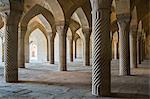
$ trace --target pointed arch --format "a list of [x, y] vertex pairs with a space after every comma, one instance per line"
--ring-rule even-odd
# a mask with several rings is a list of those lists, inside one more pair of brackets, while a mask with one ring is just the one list
[[36, 16], [40, 14], [42, 14], [49, 23], [51, 25], [53, 33], [54, 32], [55, 33], [56, 32], [55, 19], [52, 13], [48, 10], [40, 5], [36, 4], [35, 6], [31, 8], [32, 9], [28, 11], [22, 19], [21, 22], [21, 29], [22, 29], [28, 26], [29, 21]]
[[36, 21], [30, 24], [30, 30], [27, 31], [25, 35], [25, 40], [29, 38], [30, 34], [35, 30], [38, 29], [42, 31], [47, 40], [48, 40], [48, 34], [46, 30], [43, 25]]

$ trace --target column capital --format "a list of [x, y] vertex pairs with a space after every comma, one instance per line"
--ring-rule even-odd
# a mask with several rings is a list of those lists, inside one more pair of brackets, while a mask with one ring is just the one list
[[83, 35], [86, 37], [90, 37], [92, 30], [93, 29], [87, 28], [82, 28]]
[[119, 23], [126, 22], [127, 23], [131, 21], [131, 15], [129, 14], [118, 14], [117, 16], [117, 20]]
[[49, 37], [53, 39], [55, 38], [56, 34], [56, 32], [48, 32]]
[[131, 19], [131, 18], [130, 14], [120, 14], [118, 15], [117, 16], [118, 26], [121, 28], [125, 29], [127, 25], [128, 26], [129, 26]]
[[110, 10], [111, 8], [112, 0], [90, 0], [92, 5], [93, 10], [98, 11], [100, 9], [106, 9]]
[[58, 34], [61, 35], [66, 35], [67, 33], [68, 28], [69, 24], [68, 21], [59, 21], [61, 22], [56, 22], [56, 29]]

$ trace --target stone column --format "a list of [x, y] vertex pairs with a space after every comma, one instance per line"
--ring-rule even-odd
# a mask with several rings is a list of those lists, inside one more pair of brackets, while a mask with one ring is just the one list
[[117, 60], [118, 58], [118, 42], [114, 42], [114, 59]]
[[138, 32], [137, 43], [137, 63], [140, 64], [141, 64], [141, 32]]
[[144, 52], [145, 54], [144, 50], [145, 51], [144, 38], [143, 34], [142, 33], [141, 44], [141, 61], [144, 61]]
[[93, 58], [92, 75], [92, 94], [97, 96], [101, 95], [102, 96], [106, 96], [110, 95], [110, 84], [111, 86], [110, 77], [110, 70], [111, 52], [110, 35], [110, 20], [111, 8], [111, 4], [112, 0], [91, 0], [92, 4], [92, 13], [93, 31]]
[[15, 1], [11, 0], [10, 1], [10, 12], [8, 16], [6, 25], [5, 42], [6, 42], [5, 47], [5, 71], [4, 75], [5, 73], [5, 78], [6, 82], [17, 82], [18, 80], [18, 27], [19, 23], [23, 10], [23, 4], [22, 0]]
[[73, 38], [72, 37], [68, 38], [69, 40], [69, 50], [70, 62], [73, 62]]
[[18, 66], [21, 68], [25, 68], [25, 50], [24, 52], [25, 47], [24, 40], [24, 36], [26, 32], [27, 29], [22, 27], [21, 28], [20, 27], [21, 31], [19, 31], [19, 37], [18, 41], [19, 39], [18, 53]]
[[143, 45], [143, 47], [142, 47], [143, 49], [142, 54], [143, 60], [144, 62], [145, 56], [145, 41], [144, 36], [142, 41]]
[[77, 39], [76, 41], [75, 39], [74, 44], [75, 48], [74, 46], [75, 50], [74, 48], [75, 54], [75, 60], [77, 57]]
[[49, 53], [50, 49], [50, 44], [49, 39], [45, 40], [47, 41], [47, 61], [50, 61], [50, 51]]
[[117, 16], [118, 20], [119, 32], [119, 45], [120, 43], [119, 47], [120, 49], [120, 53], [119, 56], [120, 54], [119, 67], [119, 75], [130, 75], [130, 56], [129, 41], [129, 33], [130, 19], [130, 15], [122, 14], [124, 15], [119, 15]]
[[30, 57], [30, 53], [29, 55], [30, 51], [30, 50], [29, 46], [30, 48], [29, 44], [29, 38], [26, 38], [28, 39], [24, 41], [25, 43], [25, 62], [28, 63], [29, 63]]
[[131, 68], [137, 68], [137, 29], [135, 26], [135, 29], [131, 29], [130, 32], [130, 64]]
[[84, 29], [82, 30], [84, 37], [84, 61], [83, 65], [86, 66], [90, 66], [90, 40], [91, 30], [89, 29]]
[[50, 43], [49, 41], [50, 47], [50, 52], [49, 50], [50, 59], [49, 57], [50, 61], [50, 64], [54, 64], [55, 63], [54, 52], [54, 42], [56, 33], [50, 33], [50, 38], [49, 36], [50, 40]]
[[61, 24], [63, 25], [57, 25], [57, 31], [59, 35], [59, 71], [67, 71], [67, 65], [66, 62], [67, 64], [66, 51], [66, 40], [67, 34], [66, 36], [67, 32], [67, 26], [64, 26], [65, 23]]

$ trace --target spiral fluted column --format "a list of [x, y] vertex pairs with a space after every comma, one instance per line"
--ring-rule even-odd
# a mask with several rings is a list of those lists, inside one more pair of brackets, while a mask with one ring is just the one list
[[101, 95], [102, 96], [106, 96], [110, 95], [110, 85], [111, 87], [110, 78], [110, 69], [111, 53], [110, 35], [110, 20], [111, 2], [113, 1], [109, 0], [91, 0], [92, 4], [92, 12], [93, 30], [93, 43], [94, 41], [93, 48], [93, 58], [92, 75], [92, 94], [97, 96]]
[[6, 25], [5, 42], [6, 42], [5, 45], [5, 71], [4, 75], [5, 73], [5, 78], [6, 82], [17, 82], [18, 80], [18, 26], [23, 10], [23, 2], [21, 2], [22, 0], [15, 1], [15, 2], [12, 0], [10, 0], [10, 13], [9, 13]]
[[67, 32], [67, 25], [64, 26], [64, 22], [63, 25], [57, 25], [57, 31], [59, 35], [59, 71], [67, 71], [67, 65], [66, 62], [67, 64], [66, 51], [66, 40], [67, 34], [66, 36]]
[[91, 30], [89, 29], [83, 29], [82, 32], [83, 30], [84, 38], [84, 61], [83, 65], [86, 66], [90, 66], [90, 40]]
[[117, 16], [118, 20], [119, 32], [119, 43], [120, 41], [119, 45], [120, 43], [119, 47], [120, 49], [120, 53], [119, 56], [120, 54], [119, 67], [119, 75], [130, 75], [130, 56], [129, 41], [129, 33], [130, 19], [130, 15], [122, 14], [124, 15], [119, 15]]
[[24, 39], [24, 34], [25, 34], [27, 29], [25, 28], [21, 28], [21, 31], [19, 31], [19, 37], [18, 41], [19, 39], [18, 53], [19, 54], [18, 57], [18, 66], [21, 68], [25, 68], [25, 53], [24, 48], [25, 50], [25, 46], [24, 42], [25, 44]]
[[137, 32], [136, 27], [135, 29], [131, 29], [130, 38], [130, 64], [131, 68], [137, 68]]

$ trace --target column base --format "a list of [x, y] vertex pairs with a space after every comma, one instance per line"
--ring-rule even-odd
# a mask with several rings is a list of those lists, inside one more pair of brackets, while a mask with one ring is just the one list
[[67, 71], [67, 68], [61, 68], [59, 65], [60, 69], [59, 67], [59, 71]]
[[55, 64], [55, 62], [54, 61], [50, 61], [50, 64]]

